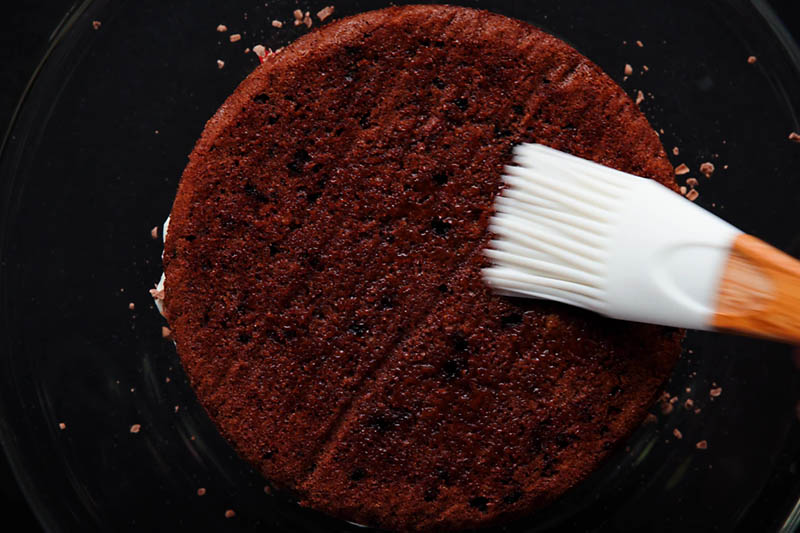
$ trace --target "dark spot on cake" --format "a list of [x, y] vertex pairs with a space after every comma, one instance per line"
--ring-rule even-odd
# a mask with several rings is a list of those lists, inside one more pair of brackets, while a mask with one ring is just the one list
[[451, 341], [454, 351], [458, 353], [462, 353], [468, 351], [469, 347], [469, 343], [463, 335], [456, 333], [451, 336]]
[[435, 174], [434, 174], [432, 178], [434, 182], [438, 185], [443, 185], [447, 184], [449, 178], [445, 172], [439, 172]]
[[371, 418], [368, 423], [369, 427], [379, 432], [384, 432], [391, 428], [393, 424], [386, 417], [378, 415]]
[[348, 331], [357, 337], [362, 337], [370, 328], [363, 322], [355, 322], [348, 327]]
[[610, 394], [611, 396], [615, 396], [619, 394], [622, 390], [623, 389], [619, 386], [615, 386], [611, 389]]
[[309, 204], [313, 204], [314, 203], [320, 198], [321, 194], [320, 192], [312, 192], [307, 194], [307, 200]]
[[279, 117], [275, 115], [270, 115], [267, 120], [269, 125], [273, 125], [277, 123], [279, 119]]
[[612, 406], [608, 406], [607, 411], [608, 414], [613, 415], [617, 415], [621, 413], [622, 413], [622, 411], [619, 407], [611, 405]]
[[269, 248], [270, 256], [274, 256], [278, 254], [281, 250], [280, 249], [276, 244], [272, 243], [269, 246]]
[[431, 222], [431, 226], [435, 234], [442, 236], [446, 236], [452, 225], [448, 222], [441, 219], [441, 217], [435, 217]]
[[196, 237], [195, 235], [186, 235], [181, 238], [189, 242], [195, 241]]
[[359, 125], [362, 129], [366, 129], [369, 128], [370, 124], [370, 113], [365, 113], [360, 116], [359, 121]]
[[441, 90], [445, 89], [446, 85], [445, 82], [438, 77], [434, 77], [432, 81], [432, 83], [436, 88]]
[[437, 286], [437, 290], [441, 293], [445, 294], [449, 292], [449, 289], [447, 285], [445, 284], [441, 284]]
[[424, 491], [423, 500], [426, 502], [431, 502], [437, 499], [438, 495], [439, 495], [439, 491], [438, 487], [430, 487]]
[[521, 314], [517, 313], [512, 313], [501, 317], [501, 324], [506, 327], [517, 325], [522, 323], [523, 318]]
[[394, 301], [391, 295], [383, 295], [380, 300], [379, 304], [380, 308], [385, 310], [392, 309], [394, 305]]
[[478, 510], [481, 512], [487, 512], [488, 510], [487, 504], [489, 503], [489, 499], [481, 496], [470, 498], [469, 502], [469, 506]]
[[300, 173], [303, 169], [306, 163], [311, 160], [309, 153], [304, 149], [298, 149], [294, 154], [291, 161], [287, 164], [287, 168], [294, 173]]
[[256, 95], [251, 99], [256, 103], [261, 104], [264, 104], [269, 101], [269, 97], [267, 94], [263, 93], [260, 93]]
[[519, 491], [514, 491], [504, 496], [502, 500], [504, 504], [510, 505], [515, 503], [520, 500], [523, 494]]
[[465, 98], [461, 97], [454, 100], [453, 103], [458, 109], [462, 111], [466, 111], [468, 108], [468, 104], [469, 106], [468, 100]]
[[524, 106], [517, 104], [511, 106], [511, 107], [513, 114], [518, 115], [522, 115], [524, 112]]
[[444, 362], [441, 369], [443, 374], [449, 379], [461, 377], [464, 372], [468, 367], [467, 360], [464, 358], [450, 358]]
[[249, 334], [245, 333], [240, 333], [238, 336], [238, 341], [243, 344], [247, 344], [251, 341], [251, 337]]
[[599, 429], [599, 433], [602, 435], [604, 435], [608, 433], [609, 431], [609, 427], [606, 425], [602, 425]]
[[350, 479], [353, 481], [359, 481], [365, 478], [366, 477], [366, 473], [364, 469], [360, 468], [357, 468], [352, 471], [350, 475]]
[[262, 459], [267, 460], [269, 460], [273, 458], [275, 454], [275, 450], [269, 449], [268, 449], [261, 454]]

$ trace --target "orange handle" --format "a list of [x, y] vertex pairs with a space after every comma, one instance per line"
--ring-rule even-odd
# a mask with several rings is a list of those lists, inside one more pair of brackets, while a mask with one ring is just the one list
[[755, 336], [787, 341], [800, 344], [800, 262], [790, 256], [752, 236], [744, 234], [736, 238], [724, 271], [718, 294], [716, 310], [711, 322], [715, 328], [743, 333]]

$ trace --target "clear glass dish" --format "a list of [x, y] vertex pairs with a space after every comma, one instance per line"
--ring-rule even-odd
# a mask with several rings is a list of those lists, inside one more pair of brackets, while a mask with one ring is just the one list
[[[265, 494], [263, 481], [218, 434], [192, 393], [171, 343], [161, 338], [161, 321], [147, 292], [160, 273], [160, 242], [150, 239], [150, 228], [161, 223], [169, 210], [186, 157], [208, 118], [258, 62], [247, 46], [281, 47], [307, 30], [302, 26], [271, 27], [273, 18], [288, 22], [297, 6], [315, 13], [326, 3], [177, 1], [112, 2], [84, 1], [62, 23], [20, 106], [0, 157], [0, 255], [1, 265], [0, 437], [24, 492], [47, 530], [173, 530], [354, 531], [361, 528], [300, 508], [282, 496]], [[800, 127], [800, 50], [768, 7], [759, 0], [584, 2], [464, 1], [530, 22], [570, 42], [633, 94], [644, 92], [642, 107], [668, 149], [680, 147], [672, 162], [697, 166], [711, 160], [718, 169], [709, 181], [697, 173], [701, 205], [794, 255], [799, 255], [800, 147], [786, 138]], [[507, 531], [722, 530], [796, 529], [800, 491], [800, 356], [789, 346], [708, 333], [690, 333], [667, 390], [680, 398], [673, 412], [642, 428], [596, 474], [546, 510], [502, 529]], [[337, 1], [335, 18], [389, 5], [378, 1]], [[218, 23], [243, 36], [237, 44], [215, 30]], [[623, 82], [625, 63], [632, 64], [635, 73]], [[712, 400], [708, 390], [721, 385], [722, 395]], [[708, 441], [708, 450], [695, 449], [699, 440]], [[681, 407], [691, 397], [694, 409]]]

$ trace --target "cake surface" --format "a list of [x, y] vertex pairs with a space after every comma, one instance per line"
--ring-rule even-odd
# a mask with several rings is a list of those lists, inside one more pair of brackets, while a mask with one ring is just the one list
[[681, 335], [677, 330], [604, 319], [590, 313], [550, 302], [518, 301], [493, 295], [480, 279], [493, 201], [501, 186], [500, 176], [515, 143], [537, 142], [675, 187], [672, 168], [655, 132], [624, 91], [591, 62], [563, 42], [524, 23], [484, 11], [442, 6], [407, 6], [366, 13], [332, 23], [271, 56], [245, 80], [208, 123], [183, 174], [171, 216], [164, 257], [167, 315], [181, 360], [200, 401], [225, 438], [275, 486], [290, 491], [300, 503], [354, 522], [401, 530], [450, 529], [488, 525], [535, 512], [584, 478], [640, 423], [679, 354]]

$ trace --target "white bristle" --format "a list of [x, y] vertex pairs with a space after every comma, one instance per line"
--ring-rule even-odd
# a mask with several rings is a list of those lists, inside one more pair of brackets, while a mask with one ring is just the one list
[[[523, 144], [514, 149], [514, 165], [507, 167], [503, 179], [505, 187], [495, 204], [496, 213], [490, 221], [490, 229], [496, 236], [485, 252], [494, 265], [484, 270], [484, 279], [497, 292], [504, 295], [548, 299], [582, 307], [614, 317], [701, 328], [713, 304], [715, 276], [726, 253], [725, 246], [731, 243], [738, 230], [654, 182], [618, 171], [541, 145]], [[696, 275], [695, 282], [675, 281], [688, 267], [704, 265], [712, 273]]]

